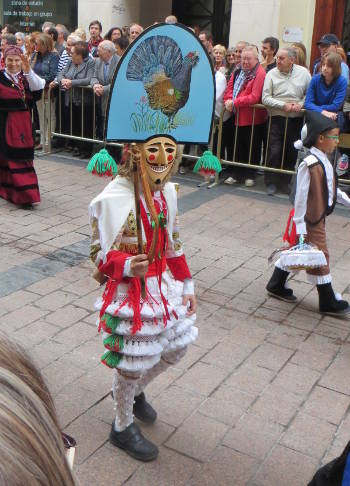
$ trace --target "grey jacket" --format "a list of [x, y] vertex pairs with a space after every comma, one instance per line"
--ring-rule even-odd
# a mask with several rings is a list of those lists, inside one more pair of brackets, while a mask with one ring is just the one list
[[[62, 71], [58, 73], [57, 78], [57, 82], [60, 83], [64, 79], [72, 79], [72, 100], [74, 105], [80, 105], [82, 100], [82, 89], [76, 87], [81, 86], [89, 86], [94, 72], [94, 66], [95, 62], [92, 58], [87, 58], [79, 65], [75, 65], [70, 59], [65, 67]], [[91, 90], [84, 90], [84, 101], [92, 102], [92, 94]], [[65, 90], [65, 105], [69, 107], [70, 99], [70, 90]]]
[[103, 115], [105, 114], [111, 83], [118, 63], [120, 59], [119, 55], [114, 54], [111, 58], [109, 62], [110, 62], [109, 71], [108, 69], [107, 79], [105, 79], [104, 74], [104, 62], [100, 58], [96, 59], [95, 63], [95, 67], [93, 76], [91, 80], [91, 85], [100, 84], [104, 87], [104, 93], [101, 100], [102, 104], [102, 111]]

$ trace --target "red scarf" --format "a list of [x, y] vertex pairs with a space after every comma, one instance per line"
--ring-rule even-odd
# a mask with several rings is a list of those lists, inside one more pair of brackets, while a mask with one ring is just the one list
[[103, 39], [100, 35], [96, 40], [92, 40], [91, 37], [88, 43], [89, 52], [91, 53], [93, 49], [98, 47], [98, 46], [103, 40]]

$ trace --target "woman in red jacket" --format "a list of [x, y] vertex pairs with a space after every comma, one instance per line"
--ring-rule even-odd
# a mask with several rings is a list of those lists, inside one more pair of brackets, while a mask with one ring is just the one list
[[[226, 89], [224, 97], [225, 106], [226, 110], [234, 113], [237, 130], [236, 149], [234, 155], [234, 161], [249, 164], [259, 165], [261, 158], [261, 149], [267, 115], [266, 110], [252, 108], [253, 105], [261, 102], [261, 97], [266, 73], [259, 63], [257, 49], [253, 46], [246, 46], [242, 53], [241, 69], [233, 73]], [[255, 183], [255, 170], [237, 166], [233, 168], [232, 172], [233, 176], [227, 179], [227, 183], [232, 184], [239, 182], [244, 182], [247, 187], [252, 187]], [[254, 128], [252, 146], [250, 151], [253, 126]]]

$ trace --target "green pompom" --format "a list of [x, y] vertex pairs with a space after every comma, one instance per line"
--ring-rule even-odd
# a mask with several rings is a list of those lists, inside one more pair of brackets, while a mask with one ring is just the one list
[[105, 148], [103, 148], [97, 153], [92, 157], [88, 164], [87, 169], [90, 172], [99, 176], [114, 176], [118, 174], [118, 168], [116, 163], [113, 158]]
[[110, 351], [106, 351], [102, 357], [101, 358], [101, 362], [110, 368], [116, 368], [122, 359], [124, 355], [114, 352]]
[[102, 316], [101, 321], [101, 326], [104, 331], [110, 333], [115, 333], [116, 329], [119, 324], [121, 320], [120, 318], [106, 313]]
[[124, 340], [122, 336], [118, 336], [114, 334], [110, 335], [104, 339], [103, 343], [106, 348], [110, 351], [118, 352], [123, 350], [124, 344]]
[[201, 157], [198, 160], [193, 170], [194, 173], [199, 173], [204, 176], [208, 176], [213, 175], [216, 173], [220, 173], [222, 169], [221, 164], [218, 158], [210, 151], [205, 151]]

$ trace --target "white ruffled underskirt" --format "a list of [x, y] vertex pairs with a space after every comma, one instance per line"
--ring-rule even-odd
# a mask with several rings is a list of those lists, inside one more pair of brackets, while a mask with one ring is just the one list
[[317, 275], [307, 274], [307, 280], [311, 283], [315, 285], [321, 285], [325, 284], [330, 283], [332, 282], [332, 278], [331, 274], [323, 275]]
[[[162, 274], [162, 291], [169, 304], [168, 309], [170, 317], [165, 327], [163, 318], [164, 310], [159, 291], [158, 280], [154, 277], [147, 278], [147, 288], [153, 299], [150, 299], [150, 304], [144, 303], [141, 309], [142, 328], [133, 335], [130, 333], [133, 326], [133, 309], [128, 305], [120, 307], [127, 295], [127, 284], [120, 284], [112, 303], [106, 308], [106, 313], [117, 316], [122, 319], [117, 328], [115, 334], [123, 337], [123, 349], [119, 352], [123, 357], [117, 366], [118, 369], [125, 371], [143, 371], [151, 368], [160, 361], [161, 355], [170, 351], [175, 351], [187, 346], [195, 341], [198, 335], [198, 329], [194, 326], [197, 315], [187, 316], [187, 308], [182, 303], [183, 282], [175, 281], [167, 271]], [[101, 297], [95, 302], [95, 308], [99, 311], [103, 304]], [[103, 340], [111, 335], [104, 331], [102, 336]]]
[[290, 269], [304, 269], [305, 267], [310, 268], [318, 268], [327, 265], [327, 261], [325, 256], [323, 252], [317, 249], [308, 249], [306, 250], [293, 248], [280, 253], [279, 263], [282, 268], [288, 271]]

